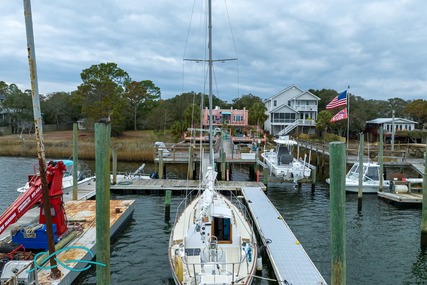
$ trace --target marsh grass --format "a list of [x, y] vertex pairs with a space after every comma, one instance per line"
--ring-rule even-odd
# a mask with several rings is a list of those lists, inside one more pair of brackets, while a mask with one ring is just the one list
[[[145, 131], [129, 131], [124, 133], [121, 137], [115, 138], [111, 138], [111, 149], [117, 149], [117, 156], [119, 161], [152, 162], [155, 154], [154, 143], [155, 141], [173, 142], [173, 136], [168, 133], [159, 133], [149, 130]], [[36, 139], [33, 134], [27, 135], [23, 135], [21, 139], [16, 133], [15, 135], [0, 136], [0, 156], [37, 157], [37, 148]], [[73, 150], [73, 135], [72, 130], [68, 131], [48, 132], [44, 134], [43, 143], [44, 141], [45, 156], [53, 158], [71, 158]], [[95, 141], [93, 132], [85, 132], [79, 131], [78, 140], [78, 155], [80, 159], [95, 160]]]

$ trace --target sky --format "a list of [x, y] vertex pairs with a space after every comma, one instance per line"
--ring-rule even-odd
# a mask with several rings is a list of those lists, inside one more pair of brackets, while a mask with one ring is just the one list
[[[315, 89], [331, 89], [341, 92], [350, 87], [349, 92], [365, 99], [385, 100], [398, 97], [406, 100], [427, 99], [427, 0], [298, 0], [212, 0], [213, 9], [212, 18], [213, 30], [212, 51], [214, 60], [213, 93], [224, 101], [230, 102], [242, 95], [252, 94], [266, 100], [292, 84], [304, 90]], [[82, 83], [80, 72], [99, 63], [114, 62], [135, 81], [150, 80], [160, 89], [164, 100], [185, 92], [208, 92], [205, 58], [207, 58], [206, 39], [206, 0], [105, 0], [101, 1], [75, 0], [33, 0], [31, 3], [39, 93], [44, 94], [61, 91], [72, 92]], [[0, 81], [17, 84], [21, 90], [30, 89], [30, 81], [23, 1], [0, 0]], [[197, 62], [183, 59], [202, 59]]]

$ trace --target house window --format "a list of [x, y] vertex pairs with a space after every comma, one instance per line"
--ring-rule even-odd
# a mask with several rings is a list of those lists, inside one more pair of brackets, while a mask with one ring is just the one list
[[291, 106], [291, 101], [288, 101], [288, 106]]
[[273, 106], [276, 107], [277, 105], [277, 100], [274, 100], [273, 102]]
[[235, 115], [234, 117], [234, 121], [238, 122], [243, 121], [243, 116], [241, 115]]

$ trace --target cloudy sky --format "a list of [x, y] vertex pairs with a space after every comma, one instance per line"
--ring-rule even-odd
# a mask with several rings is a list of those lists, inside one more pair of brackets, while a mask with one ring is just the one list
[[[351, 85], [350, 92], [366, 99], [386, 99], [399, 97], [405, 100], [427, 98], [427, 0], [299, 0], [212, 0], [214, 9], [213, 16], [213, 59], [239, 58], [237, 61], [214, 62], [214, 94], [228, 102], [240, 95], [250, 93], [265, 99], [293, 84], [303, 89], [333, 89], [341, 92]], [[31, 0], [38, 74], [39, 92], [45, 94], [58, 91], [74, 91], [81, 82], [80, 74], [83, 69], [104, 62], [115, 62], [136, 81], [151, 80], [161, 89], [162, 97], [166, 99], [187, 91], [208, 92], [204, 74], [205, 66], [203, 62], [184, 61], [183, 59], [203, 59], [207, 57], [206, 44], [206, 21], [205, 12], [206, 0], [105, 0], [101, 1], [75, 0]], [[0, 0], [0, 81], [17, 84], [22, 90], [31, 88], [26, 47], [26, 38], [23, 2], [15, 0]]]

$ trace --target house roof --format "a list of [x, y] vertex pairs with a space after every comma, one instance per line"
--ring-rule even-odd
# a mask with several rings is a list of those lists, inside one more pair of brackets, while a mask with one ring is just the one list
[[315, 95], [308, 91], [306, 91], [294, 97], [296, 99], [303, 96], [303, 95], [307, 95], [306, 94], [316, 98], [317, 100], [321, 100], [321, 98]]
[[282, 109], [286, 108], [295, 113], [298, 113], [298, 111], [297, 111], [291, 107], [285, 104], [283, 104], [279, 106], [268, 112], [271, 113], [275, 113]]
[[320, 98], [308, 91], [305, 91], [295, 85], [292, 85], [282, 90], [276, 94], [266, 99], [265, 102], [269, 101], [281, 95], [291, 89], [296, 89], [300, 91], [300, 94], [297, 95], [292, 98], [292, 99], [296, 99], [302, 96], [307, 94], [317, 99], [318, 100], [320, 100]]
[[0, 95], [0, 100], [3, 100], [7, 97], [5, 95], [1, 94]]
[[272, 100], [272, 99], [293, 88], [299, 89], [298, 90], [302, 93], [305, 91], [300, 88], [294, 85], [292, 85], [282, 90], [276, 94], [266, 99], [266, 101]]
[[[393, 122], [393, 118], [379, 118], [365, 122], [368, 124], [380, 124], [391, 123]], [[417, 124], [417, 122], [402, 118], [394, 118], [394, 123], [402, 123]]]

